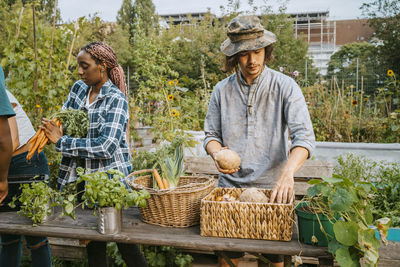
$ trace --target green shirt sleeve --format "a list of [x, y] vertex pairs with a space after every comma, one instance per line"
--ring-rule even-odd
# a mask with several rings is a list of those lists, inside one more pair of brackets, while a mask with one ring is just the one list
[[0, 64], [0, 116], [5, 116], [10, 117], [15, 116], [15, 113], [12, 107], [8, 97], [6, 93], [5, 86], [4, 73], [2, 68]]

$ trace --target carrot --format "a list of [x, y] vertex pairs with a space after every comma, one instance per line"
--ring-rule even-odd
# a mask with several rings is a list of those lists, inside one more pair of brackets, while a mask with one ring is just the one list
[[48, 138], [46, 136], [45, 139], [44, 137], [42, 141], [39, 145], [38, 148], [38, 152], [37, 152], [38, 154], [41, 153], [41, 152], [47, 143], [48, 142]]
[[159, 189], [166, 189], [163, 184], [162, 180], [157, 170], [155, 168], [153, 171], [153, 174], [156, 180], [159, 187]]
[[42, 141], [42, 139], [46, 137], [44, 131], [41, 131], [41, 132], [36, 140], [32, 145], [29, 150], [28, 154], [26, 158], [28, 160], [30, 160], [39, 146]]
[[35, 134], [28, 142], [29, 144], [33, 144], [36, 140], [40, 133], [41, 133], [42, 129], [39, 129]]
[[163, 178], [162, 181], [165, 188], [165, 189], [169, 189], [170, 187], [169, 188], [169, 184], [167, 180], [168, 179]]

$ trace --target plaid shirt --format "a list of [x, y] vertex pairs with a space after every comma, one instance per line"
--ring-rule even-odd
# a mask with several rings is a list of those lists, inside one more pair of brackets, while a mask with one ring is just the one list
[[61, 161], [58, 181], [60, 188], [67, 184], [77, 180], [76, 170], [79, 157], [84, 160], [84, 167], [90, 172], [105, 171], [109, 169], [116, 169], [122, 172], [123, 174], [128, 175], [132, 167], [129, 149], [126, 139], [126, 129], [129, 115], [128, 110], [128, 104], [126, 98], [122, 92], [109, 80], [103, 85], [93, 105], [88, 111], [85, 107], [85, 103], [90, 87], [80, 80], [74, 84], [62, 109], [73, 108], [87, 111], [90, 119], [90, 128], [86, 138], [74, 138], [67, 135], [62, 136], [56, 144], [56, 151], [61, 152], [63, 157]]

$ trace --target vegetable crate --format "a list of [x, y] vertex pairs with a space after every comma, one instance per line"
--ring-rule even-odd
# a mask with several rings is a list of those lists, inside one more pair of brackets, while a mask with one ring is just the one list
[[200, 218], [200, 205], [201, 199], [211, 192], [211, 191], [215, 186], [215, 179], [211, 177], [199, 176], [181, 176], [178, 185], [175, 189], [163, 189], [161, 190], [153, 189], [153, 179], [151, 175], [137, 176], [136, 178], [135, 175], [152, 172], [152, 170], [142, 170], [131, 173], [126, 179], [127, 183], [135, 190], [140, 190], [145, 189], [150, 193], [150, 197], [147, 201], [146, 207], [140, 209], [142, 220], [147, 223], [168, 227], [188, 227], [199, 224]]
[[[293, 232], [293, 225], [295, 221], [294, 212], [294, 204], [263, 203], [216, 201], [218, 197], [228, 194], [238, 199], [241, 194], [247, 188], [216, 188], [201, 201], [201, 209], [200, 230], [202, 236], [242, 238], [287, 241], [291, 240]], [[269, 198], [273, 190], [263, 189], [258, 189], [262, 192]]]
[[8, 179], [8, 194], [7, 196], [1, 204], [0, 207], [0, 211], [4, 211], [19, 210], [19, 208], [21, 204], [19, 201], [16, 201], [16, 206], [15, 208], [11, 208], [7, 205], [11, 202], [13, 197], [15, 196], [19, 196], [20, 195], [22, 191], [21, 192], [20, 186], [23, 184], [37, 182], [47, 181], [49, 180], [49, 176], [44, 174], [40, 175], [9, 175], [7, 179]]

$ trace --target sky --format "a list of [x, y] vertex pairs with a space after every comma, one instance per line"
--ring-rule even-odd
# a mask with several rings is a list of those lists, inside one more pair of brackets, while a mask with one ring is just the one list
[[[287, 0], [287, 13], [291, 13], [317, 11], [329, 11], [329, 19], [333, 20], [354, 19], [361, 17], [360, 5], [365, 2], [369, 2], [372, 0]], [[100, 18], [105, 21], [115, 21], [117, 13], [121, 6], [122, 0], [58, 0], [58, 6], [61, 12], [61, 16], [64, 22], [72, 21], [82, 16], [97, 13]], [[159, 15], [198, 12], [206, 12], [209, 8], [212, 14], [219, 16], [221, 12], [220, 6], [227, 6], [229, 0], [153, 0], [156, 10]], [[272, 5], [276, 11], [279, 5], [275, 2], [286, 2], [283, 0], [252, 0], [256, 6]], [[247, 0], [241, 0], [241, 11], [251, 11]]]

